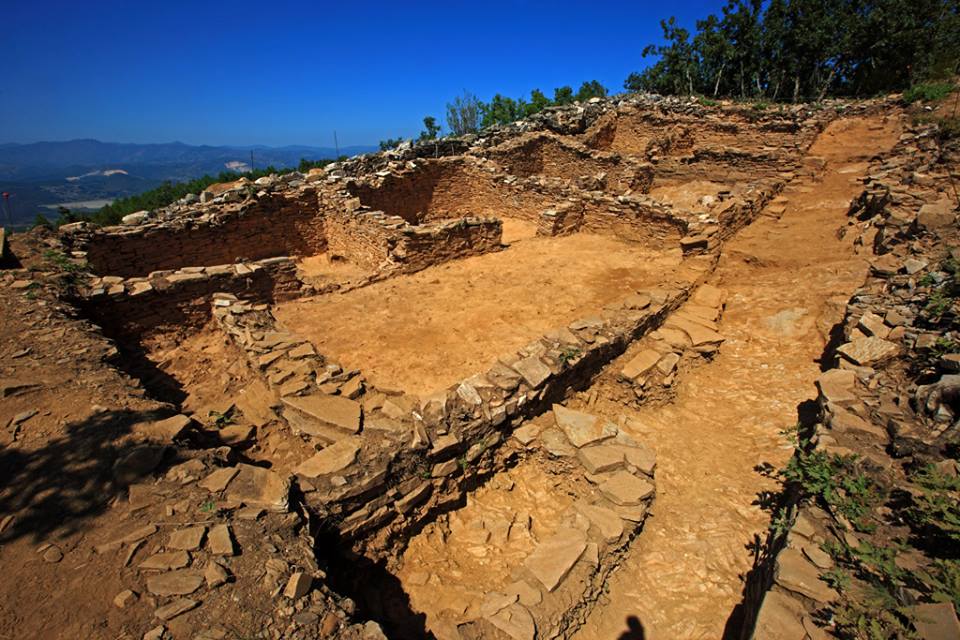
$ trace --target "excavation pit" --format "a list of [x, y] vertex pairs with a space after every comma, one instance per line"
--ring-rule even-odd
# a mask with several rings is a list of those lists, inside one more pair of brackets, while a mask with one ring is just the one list
[[629, 243], [611, 236], [581, 233], [562, 237], [541, 237], [524, 240], [502, 252], [484, 254], [435, 266], [412, 275], [403, 275], [349, 292], [279, 303], [274, 312], [282, 326], [308, 338], [320, 352], [348, 369], [360, 369], [375, 386], [426, 395], [489, 367], [500, 355], [514, 351], [549, 331], [563, 328], [576, 319], [600, 314], [604, 306], [618, 301], [640, 289], [657, 287], [673, 280], [682, 261], [679, 250]]

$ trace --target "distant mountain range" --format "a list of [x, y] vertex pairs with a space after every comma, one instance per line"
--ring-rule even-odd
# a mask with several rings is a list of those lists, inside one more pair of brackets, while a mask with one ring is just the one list
[[[0, 190], [11, 194], [9, 201], [14, 226], [30, 223], [39, 212], [55, 218], [58, 204], [73, 209], [93, 209], [103, 205], [105, 201], [137, 194], [155, 187], [167, 180], [178, 182], [224, 171], [247, 171], [252, 167], [263, 168], [271, 165], [280, 168], [295, 167], [302, 158], [316, 160], [336, 157], [337, 150], [330, 147], [290, 146], [278, 147], [256, 146], [195, 146], [182, 143], [146, 144], [109, 143], [90, 139], [80, 139], [63, 142], [42, 142], [27, 144], [0, 144]], [[373, 146], [341, 147], [340, 154], [349, 156], [378, 150]], [[6, 219], [0, 214], [0, 221], [6, 224]]]

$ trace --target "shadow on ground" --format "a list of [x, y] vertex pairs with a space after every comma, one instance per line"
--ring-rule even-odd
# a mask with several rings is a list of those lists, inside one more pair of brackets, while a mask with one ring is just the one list
[[[126, 487], [114, 480], [114, 462], [135, 452], [153, 454], [157, 460], [164, 454], [162, 449], [149, 453], [141, 443], [127, 442], [119, 446], [116, 442], [130, 431], [133, 424], [162, 417], [153, 411], [118, 410], [100, 413], [65, 427], [65, 435], [51, 440], [41, 448], [34, 450], [5, 447], [0, 453], [0, 515], [15, 515], [14, 520], [0, 536], [0, 542], [5, 543], [29, 535], [36, 541], [45, 539], [55, 532], [57, 536], [65, 537], [82, 530], [86, 521], [104, 512], [112, 500]], [[127, 482], [137, 480], [135, 470]]]

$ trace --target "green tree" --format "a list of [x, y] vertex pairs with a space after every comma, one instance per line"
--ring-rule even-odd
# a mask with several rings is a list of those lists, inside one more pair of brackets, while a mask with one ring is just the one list
[[494, 95], [490, 102], [481, 105], [481, 126], [485, 128], [498, 124], [508, 124], [524, 117], [526, 110], [526, 104], [523, 99], [517, 100], [504, 96], [498, 93]]
[[555, 88], [553, 101], [555, 105], [562, 105], [571, 104], [575, 99], [572, 87], [568, 86], [563, 86], [558, 88]]
[[526, 115], [531, 115], [542, 111], [553, 104], [551, 100], [538, 89], [531, 90], [530, 100], [526, 105]]
[[426, 116], [423, 120], [425, 130], [421, 131], [418, 140], [423, 141], [432, 140], [436, 140], [441, 129], [440, 125], [438, 125], [435, 118], [431, 116]]
[[597, 80], [591, 80], [582, 83], [576, 95], [576, 100], [584, 102], [594, 97], [606, 97], [608, 92], [606, 88]]
[[380, 151], [385, 151], [394, 149], [398, 147], [404, 140], [401, 136], [396, 138], [390, 138], [383, 140], [379, 141], [379, 147]]

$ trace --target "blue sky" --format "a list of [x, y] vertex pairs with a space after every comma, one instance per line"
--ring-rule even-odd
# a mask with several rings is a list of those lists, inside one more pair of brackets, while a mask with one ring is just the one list
[[554, 87], [595, 78], [617, 92], [627, 74], [649, 63], [640, 57], [644, 45], [659, 40], [659, 20], [673, 14], [685, 25], [720, 9], [722, 1], [626, 2], [349, 2], [201, 2], [153, 2], [2, 0], [0, 40], [0, 142], [27, 142], [88, 137], [117, 142], [168, 142], [176, 140], [192, 144], [299, 144], [332, 146], [335, 129], [341, 145], [374, 144], [382, 138], [417, 134], [427, 113], [442, 119], [446, 101], [466, 89], [485, 100], [497, 92], [516, 97], [539, 87], [550, 96]]

